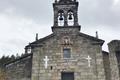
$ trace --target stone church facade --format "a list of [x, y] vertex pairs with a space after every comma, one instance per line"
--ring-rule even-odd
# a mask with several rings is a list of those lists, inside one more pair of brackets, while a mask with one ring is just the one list
[[7, 75], [6, 79], [9, 80], [120, 80], [120, 40], [114, 40], [109, 43], [108, 42], [109, 52], [103, 51], [102, 50], [102, 45], [104, 44], [104, 40], [102, 40], [97, 37], [93, 37], [84, 33], [80, 32], [81, 27], [78, 23], [78, 9], [79, 3], [75, 0], [58, 0], [60, 1], [55, 0], [53, 4], [54, 16], [54, 24], [51, 28], [53, 33], [43, 38], [39, 39], [36, 38], [36, 40], [25, 47], [25, 53], [29, 53], [29, 54], [14, 61], [10, 62], [6, 64], [6, 71]]

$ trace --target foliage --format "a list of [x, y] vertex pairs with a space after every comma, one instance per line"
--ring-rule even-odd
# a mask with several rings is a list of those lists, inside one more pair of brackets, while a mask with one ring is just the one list
[[6, 74], [4, 70], [2, 69], [0, 69], [0, 80], [6, 80]]
[[19, 56], [17, 53], [15, 57], [15, 55], [7, 56], [2, 56], [0, 59], [0, 68], [4, 69], [6, 63], [8, 63], [15, 60], [21, 58], [19, 57], [23, 57], [29, 54], [26, 53]]
[[7, 77], [5, 70], [5, 64], [9, 63], [10, 62], [20, 58], [23, 57], [27, 56], [29, 54], [25, 53], [27, 54], [23, 54], [19, 56], [17, 53], [15, 57], [15, 55], [7, 56], [2, 56], [0, 59], [0, 80], [6, 80], [6, 75]]

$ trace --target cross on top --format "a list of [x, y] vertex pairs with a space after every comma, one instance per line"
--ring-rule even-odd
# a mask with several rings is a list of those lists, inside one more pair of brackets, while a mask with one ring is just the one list
[[48, 60], [49, 62], [48, 56], [44, 56], [46, 57], [43, 59], [45, 63], [44, 64], [46, 70], [48, 66]]
[[88, 57], [86, 58], [88, 61], [88, 67], [92, 66], [91, 65], [91, 59], [92, 59], [88, 54]]

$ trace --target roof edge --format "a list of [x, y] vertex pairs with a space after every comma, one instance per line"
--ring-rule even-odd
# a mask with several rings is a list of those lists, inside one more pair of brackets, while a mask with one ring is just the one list
[[105, 41], [101, 39], [91, 36], [87, 34], [81, 33], [81, 31], [79, 35], [83, 37], [85, 37], [91, 40], [97, 41], [102, 45], [103, 45]]
[[9, 63], [13, 63], [17, 61], [21, 60], [25, 58], [33, 55], [33, 53], [29, 53], [31, 54], [28, 54], [19, 58], [9, 62], [5, 64], [5, 66], [11, 64]]

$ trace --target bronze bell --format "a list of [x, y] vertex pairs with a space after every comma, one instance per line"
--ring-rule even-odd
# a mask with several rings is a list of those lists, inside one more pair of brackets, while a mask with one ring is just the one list
[[69, 18], [67, 19], [72, 20], [73, 19], [72, 16], [71, 12], [69, 15]]
[[63, 16], [61, 12], [60, 14], [60, 18], [58, 19], [62, 21], [63, 20]]
[[63, 18], [61, 15], [59, 19], [60, 20], [61, 20], [62, 22]]

